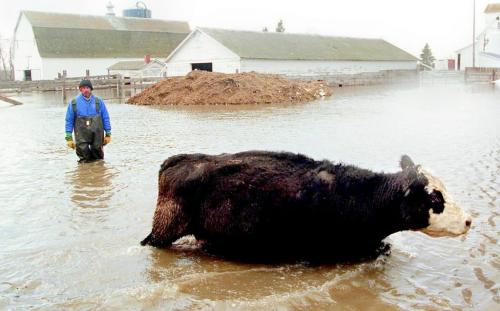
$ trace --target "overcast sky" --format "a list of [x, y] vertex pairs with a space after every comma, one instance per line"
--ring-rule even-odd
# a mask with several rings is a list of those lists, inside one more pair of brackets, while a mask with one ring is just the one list
[[[234, 29], [261, 30], [265, 25], [273, 31], [278, 20], [282, 18], [287, 32], [302, 33], [314, 33], [330, 35], [375, 38], [382, 38], [417, 56], [427, 41], [437, 59], [453, 56], [454, 51], [472, 42], [472, 16], [473, 0], [305, 0], [301, 1], [289, 0], [249, 0], [243, 1], [229, 0], [147, 0], [145, 2], [152, 11], [153, 18], [181, 20], [188, 21], [191, 27], [203, 26]], [[104, 15], [106, 11], [105, 7], [109, 0], [26, 0], [8, 1], [4, 0], [0, 12], [0, 35], [2, 39], [11, 38], [20, 10], [33, 10], [98, 15]], [[476, 0], [476, 28], [480, 32], [484, 25], [483, 11], [487, 4], [500, 0]], [[121, 17], [123, 9], [135, 7], [136, 0], [114, 0], [115, 12]]]

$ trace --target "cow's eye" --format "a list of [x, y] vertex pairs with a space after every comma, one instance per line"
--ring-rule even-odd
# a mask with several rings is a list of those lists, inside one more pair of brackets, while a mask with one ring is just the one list
[[441, 193], [442, 192], [437, 191], [433, 191], [430, 195], [431, 204], [432, 203], [438, 203], [436, 204], [443, 203], [444, 201], [444, 199]]
[[440, 213], [443, 211], [444, 207], [444, 198], [441, 192], [437, 191], [433, 191], [430, 195], [430, 199], [431, 205], [432, 208], [435, 213]]

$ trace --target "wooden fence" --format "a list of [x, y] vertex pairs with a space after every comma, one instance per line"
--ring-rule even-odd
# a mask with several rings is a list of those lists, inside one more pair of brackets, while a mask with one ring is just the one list
[[330, 85], [335, 87], [350, 86], [357, 86], [392, 83], [405, 83], [418, 81], [418, 70], [382, 70], [375, 72], [368, 72], [352, 74], [333, 74], [325, 75], [327, 74], [319, 75], [286, 75], [285, 78], [308, 80], [323, 80]]
[[465, 70], [465, 82], [469, 83], [480, 82], [492, 82], [500, 79], [500, 68], [490, 67], [466, 67]]
[[123, 89], [144, 89], [165, 78], [161, 77], [137, 77], [130, 78], [119, 75], [108, 75], [73, 77], [66, 77], [62, 74], [59, 78], [52, 80], [22, 81], [0, 81], [0, 91], [3, 93], [30, 92], [37, 91], [62, 91], [63, 102], [66, 102], [66, 94], [67, 90], [77, 90], [79, 84], [82, 79], [87, 79], [91, 80], [94, 89], [116, 89], [119, 97], [123, 97]]

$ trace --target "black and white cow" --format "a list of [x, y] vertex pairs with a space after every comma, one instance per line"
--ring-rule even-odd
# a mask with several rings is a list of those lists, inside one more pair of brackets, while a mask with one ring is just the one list
[[432, 236], [456, 236], [467, 232], [471, 224], [471, 218], [453, 201], [440, 180], [405, 156], [401, 160], [402, 171], [395, 173], [377, 173], [350, 165], [334, 164], [327, 160], [317, 161], [300, 154], [253, 151], [234, 154], [211, 155], [199, 154], [182, 154], [171, 157], [164, 162], [159, 173], [159, 190], [152, 231], [141, 243], [159, 247], [167, 247], [180, 237], [191, 234], [215, 248], [229, 251], [246, 249], [250, 252], [277, 252], [307, 255], [340, 254], [357, 254], [378, 248], [384, 238], [393, 233], [405, 230], [418, 230]]

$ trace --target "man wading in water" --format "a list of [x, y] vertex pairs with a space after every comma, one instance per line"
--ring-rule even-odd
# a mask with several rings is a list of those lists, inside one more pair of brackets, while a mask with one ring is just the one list
[[[73, 149], [76, 147], [76, 153], [79, 158], [79, 162], [90, 162], [104, 158], [103, 145], [108, 144], [111, 140], [111, 128], [109, 114], [103, 100], [93, 95], [92, 94], [93, 87], [89, 80], [82, 80], [79, 85], [80, 94], [69, 103], [67, 108], [65, 129], [67, 146]], [[74, 129], [75, 135], [75, 141], [73, 141], [72, 133]], [[104, 137], [104, 130], [106, 133]]]

